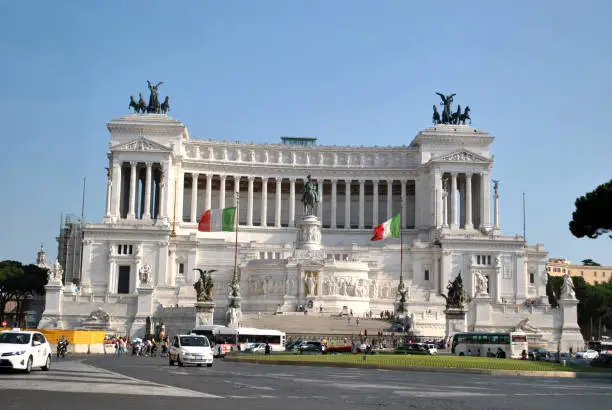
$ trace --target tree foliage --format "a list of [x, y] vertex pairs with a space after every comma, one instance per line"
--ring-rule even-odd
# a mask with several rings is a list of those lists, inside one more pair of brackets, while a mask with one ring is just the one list
[[[587, 284], [581, 276], [573, 276], [572, 279], [574, 285], [576, 296], [579, 302], [577, 307], [578, 311], [578, 322], [583, 336], [587, 339], [598, 336], [598, 327], [601, 318], [601, 324], [608, 329], [612, 329], [612, 282], [602, 284], [594, 285]], [[563, 284], [563, 276], [549, 276], [546, 290], [551, 306], [557, 307]]]
[[602, 265], [596, 262], [591, 259], [585, 259], [581, 261], [584, 266], [600, 266]]
[[596, 238], [601, 235], [612, 231], [612, 212], [609, 211], [612, 209], [612, 179], [606, 183], [600, 185], [594, 190], [576, 199], [575, 204], [576, 209], [572, 215], [572, 219], [569, 224], [569, 228], [571, 232], [575, 237], [580, 238], [586, 236], [590, 238]]
[[0, 263], [0, 322], [5, 319], [5, 311], [6, 305], [9, 301], [13, 301], [17, 303], [17, 314], [19, 315], [23, 307], [23, 302], [30, 298], [35, 294], [44, 294], [44, 287], [47, 282], [47, 269], [32, 264], [24, 265], [18, 261], [5, 260]]

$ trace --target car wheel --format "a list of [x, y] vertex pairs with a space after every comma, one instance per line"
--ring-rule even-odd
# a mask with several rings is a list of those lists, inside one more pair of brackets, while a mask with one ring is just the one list
[[32, 366], [33, 360], [31, 356], [28, 359], [25, 370], [24, 370], [27, 374], [31, 373], [32, 369]]
[[173, 360], [171, 355], [169, 354], [168, 356], [169, 360], [169, 364], [170, 366], [174, 366], [175, 361]]
[[211, 367], [214, 365], [212, 363], [208, 363], [207, 366], [207, 367]]
[[197, 364], [197, 367], [201, 367], [203, 365], [201, 364]]
[[50, 356], [48, 356], [45, 364], [41, 369], [44, 371], [49, 371], [51, 366], [51, 361]]
[[184, 365], [185, 364], [181, 361], [179, 356], [177, 356], [177, 363], [179, 367], [183, 367]]

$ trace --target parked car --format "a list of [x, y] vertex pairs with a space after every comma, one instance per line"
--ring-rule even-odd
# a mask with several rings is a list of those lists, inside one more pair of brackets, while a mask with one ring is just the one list
[[196, 364], [199, 366], [206, 363], [207, 367], [212, 367], [213, 363], [213, 352], [208, 339], [205, 336], [190, 334], [188, 335], [179, 335], [175, 336], [169, 352], [169, 365], [173, 366], [175, 362], [180, 366], [184, 366], [186, 364]]
[[299, 347], [299, 352], [302, 353], [324, 353], [326, 349], [325, 346], [321, 342], [317, 341], [309, 341], [302, 343]]
[[42, 333], [34, 331], [23, 331], [16, 328], [12, 330], [7, 330], [0, 332], [0, 368], [18, 369], [22, 370], [26, 373], [30, 373], [33, 368], [40, 368], [45, 371], [50, 371], [52, 350], [44, 335]]
[[576, 359], [582, 359], [589, 360], [596, 359], [599, 355], [598, 351], [588, 349], [589, 350], [577, 352], [576, 355]]
[[420, 355], [435, 355], [438, 350], [429, 348], [426, 344], [422, 343], [413, 343], [410, 344], [399, 346], [395, 349], [395, 353], [413, 354]]

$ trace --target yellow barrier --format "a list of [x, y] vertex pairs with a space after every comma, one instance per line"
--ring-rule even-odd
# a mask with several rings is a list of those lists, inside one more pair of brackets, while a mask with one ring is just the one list
[[[70, 344], [102, 344], [106, 335], [106, 331], [88, 330], [72, 330], [50, 329], [21, 329], [24, 330], [35, 330], [45, 335], [45, 336], [50, 343], [56, 343], [63, 334]], [[12, 328], [0, 328], [0, 330], [12, 330]]]

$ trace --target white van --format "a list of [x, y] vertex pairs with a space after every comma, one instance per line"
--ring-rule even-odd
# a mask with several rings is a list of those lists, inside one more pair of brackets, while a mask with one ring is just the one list
[[180, 366], [187, 364], [196, 364], [201, 367], [203, 363], [212, 368], [213, 362], [213, 352], [208, 339], [204, 336], [192, 334], [188, 335], [179, 335], [175, 336], [169, 351], [169, 365], [173, 366], [175, 362]]

